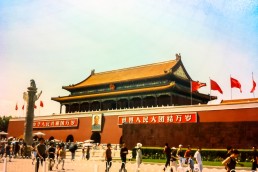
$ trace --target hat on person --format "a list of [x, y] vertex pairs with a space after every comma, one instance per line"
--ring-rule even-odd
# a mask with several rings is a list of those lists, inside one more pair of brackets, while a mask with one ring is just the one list
[[136, 148], [141, 148], [142, 146], [142, 144], [141, 143], [137, 143]]
[[184, 145], [180, 144], [179, 147], [182, 147]]
[[177, 149], [174, 147], [170, 148], [173, 149]]

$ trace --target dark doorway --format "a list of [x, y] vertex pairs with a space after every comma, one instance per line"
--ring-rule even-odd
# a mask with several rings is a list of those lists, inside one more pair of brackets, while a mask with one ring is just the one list
[[68, 135], [66, 139], [66, 142], [74, 142], [74, 138], [73, 135]]
[[52, 135], [49, 139], [49, 141], [54, 140], [54, 137]]
[[121, 136], [119, 142], [120, 145], [124, 143], [123, 138], [123, 136]]
[[99, 132], [93, 132], [91, 136], [91, 140], [94, 140], [94, 143], [101, 143], [101, 136]]
[[38, 141], [38, 137], [39, 138], [36, 134], [34, 137], [33, 135], [33, 140], [36, 141]]

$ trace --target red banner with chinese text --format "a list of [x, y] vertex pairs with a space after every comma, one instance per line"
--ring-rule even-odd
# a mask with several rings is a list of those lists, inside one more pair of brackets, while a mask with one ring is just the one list
[[67, 127], [77, 127], [78, 125], [78, 118], [74, 118], [70, 119], [62, 119], [50, 120], [46, 120], [34, 121], [33, 124], [33, 128], [50, 128]]
[[179, 113], [181, 114], [169, 113], [155, 114], [139, 115], [121, 116], [118, 117], [118, 125], [122, 125], [123, 123], [136, 124], [152, 124], [171, 123], [196, 123], [197, 121], [197, 114], [196, 112], [193, 112], [189, 113]]

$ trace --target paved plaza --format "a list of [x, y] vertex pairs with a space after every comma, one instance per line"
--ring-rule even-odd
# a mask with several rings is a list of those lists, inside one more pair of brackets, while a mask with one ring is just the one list
[[[59, 169], [53, 169], [54, 172], [65, 172], [63, 171], [70, 172], [104, 172], [105, 170], [105, 162], [102, 160], [82, 160], [78, 157], [75, 161], [71, 161], [71, 160], [67, 158], [65, 162], [65, 167], [64, 165], [65, 170], [61, 170], [61, 166], [59, 166]], [[7, 168], [6, 172], [34, 172], [35, 167], [32, 163], [31, 159], [13, 159], [12, 162], [7, 162]], [[143, 163], [141, 166], [140, 172], [162, 172], [162, 168], [164, 167], [164, 164]], [[204, 168], [203, 172], [225, 172], [225, 169], [222, 167], [204, 167]], [[119, 169], [121, 165], [121, 161], [117, 160], [115, 161], [114, 161], [112, 166], [110, 170], [110, 172], [119, 172]], [[126, 164], [127, 170], [129, 172], [135, 172], [136, 170], [135, 166], [135, 162], [129, 162]], [[247, 168], [241, 168], [241, 170], [240, 167], [236, 169], [239, 172], [248, 172], [251, 171]], [[3, 167], [4, 163], [0, 162], [0, 172], [3, 172]], [[40, 166], [39, 171], [39, 172], [43, 172], [44, 171], [43, 166]], [[177, 170], [180, 172], [186, 172], [186, 167], [185, 169]], [[46, 172], [48, 172], [47, 168], [46, 167]]]

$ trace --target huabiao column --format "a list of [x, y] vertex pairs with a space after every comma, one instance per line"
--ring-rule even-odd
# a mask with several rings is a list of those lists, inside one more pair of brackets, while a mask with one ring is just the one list
[[27, 145], [32, 145], [33, 141], [33, 128], [34, 112], [35, 100], [36, 102], [42, 93], [42, 91], [37, 95], [36, 96], [37, 90], [36, 85], [34, 80], [32, 78], [30, 81], [30, 86], [26, 89], [28, 89], [27, 94], [25, 91], [23, 94], [23, 99], [27, 102], [27, 106], [26, 117], [24, 127], [24, 140]]

